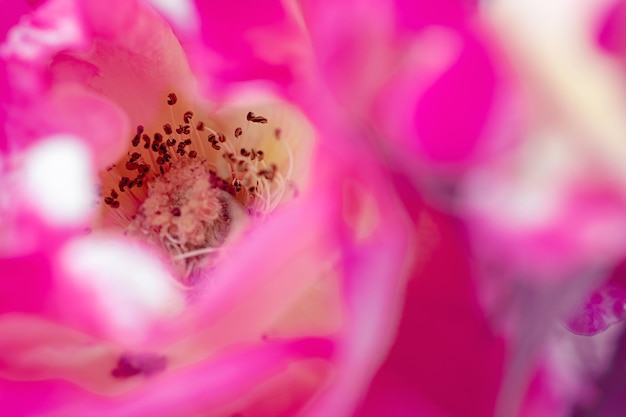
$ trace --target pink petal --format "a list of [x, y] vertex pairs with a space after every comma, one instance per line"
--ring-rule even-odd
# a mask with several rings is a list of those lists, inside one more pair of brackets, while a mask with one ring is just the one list
[[[328, 359], [333, 354], [333, 345], [326, 340], [320, 339], [304, 339], [292, 341], [265, 343], [259, 346], [245, 347], [225, 354], [190, 368], [173, 371], [166, 379], [158, 376], [147, 382], [139, 390], [113, 398], [91, 396], [88, 400], [81, 403], [68, 404], [45, 415], [53, 416], [76, 415], [96, 417], [114, 415], [119, 417], [143, 415], [160, 416], [177, 416], [196, 415], [242, 397], [265, 380], [282, 372], [289, 363], [308, 358]], [[156, 397], [150, 393], [159, 393]]]

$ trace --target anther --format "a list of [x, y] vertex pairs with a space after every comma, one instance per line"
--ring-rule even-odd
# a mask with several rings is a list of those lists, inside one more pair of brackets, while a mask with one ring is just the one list
[[186, 124], [190, 123], [191, 120], [194, 114], [194, 113], [190, 111], [186, 111], [184, 114], [183, 119]]
[[177, 97], [175, 93], [169, 93], [167, 103], [170, 105], [172, 105], [176, 104], [177, 100]]
[[212, 145], [213, 149], [220, 151], [219, 150], [221, 149], [220, 144], [219, 146], [216, 142], [212, 142]]
[[119, 201], [113, 201], [113, 203], [111, 205], [112, 208], [119, 208], [120, 206], [120, 205]]
[[214, 143], [216, 139], [216, 135], [214, 134], [210, 134], [207, 139], [208, 142], [210, 143]]
[[184, 141], [185, 145], [191, 145], [192, 141], [190, 138], [188, 138]]
[[161, 156], [159, 156], [156, 161], [158, 165], [163, 165], [165, 162], [164, 158]]
[[262, 161], [264, 157], [264, 152], [260, 150], [256, 152], [256, 154], [259, 161]]
[[131, 171], [135, 170], [139, 168], [139, 164], [136, 164], [138, 163], [128, 161], [125, 166], [127, 170]]
[[150, 147], [150, 138], [147, 134], [143, 134], [142, 136], [142, 140], [145, 142], [144, 147], [145, 149], [149, 149]]
[[104, 200], [105, 204], [110, 205], [113, 203], [114, 199], [110, 197], [106, 197]]
[[264, 124], [268, 122], [268, 120], [264, 117], [260, 116], [256, 116], [253, 112], [248, 112], [247, 117], [246, 115], [247, 120], [256, 123], [260, 123]]
[[219, 132], [218, 137], [219, 142], [223, 143], [226, 142], [226, 138], [224, 134], [220, 133]]
[[180, 208], [176, 207], [175, 207], [171, 210], [171, 214], [176, 217], [180, 217], [181, 216], [181, 212]]
[[203, 131], [205, 126], [204, 123], [205, 122], [199, 121], [196, 126], [196, 129], [199, 131]]
[[281, 134], [282, 132], [280, 128], [276, 128], [274, 132], [276, 139], [280, 139]]
[[113, 199], [117, 199], [119, 196], [119, 195], [115, 190], [111, 189], [111, 193], [110, 194]]
[[129, 178], [127, 177], [122, 177], [118, 185], [121, 192], [124, 192], [124, 187], [126, 187], [127, 186], [129, 182]]
[[192, 150], [192, 151], [189, 152], [189, 157], [193, 159], [194, 158], [196, 158], [198, 154], [197, 153], [197, 152]]
[[176, 139], [172, 138], [171, 138], [167, 140], [166, 143], [168, 147], [174, 146], [176, 143]]
[[131, 143], [133, 147], [137, 147], [138, 146], [140, 141], [140, 137], [138, 133], [137, 135], [135, 135], [131, 142]]
[[241, 127], [237, 127], [235, 130], [234, 134], [236, 138], [239, 138], [242, 134], [243, 132]]
[[173, 131], [171, 126], [168, 122], [168, 124], [163, 125], [163, 129], [165, 134], [170, 135], [171, 135]]
[[138, 160], [140, 157], [142, 155], [137, 152], [133, 152], [132, 156], [131, 154], [130, 162], [134, 162]]

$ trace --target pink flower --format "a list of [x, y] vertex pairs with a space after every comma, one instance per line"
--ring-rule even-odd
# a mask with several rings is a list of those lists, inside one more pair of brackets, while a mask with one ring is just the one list
[[[361, 142], [346, 121], [333, 118], [333, 102], [315, 88], [321, 84], [306, 59], [311, 59], [296, 8], [277, 2], [239, 3], [237, 10], [182, 2], [176, 10], [155, 1], [161, 13], [143, 1], [96, 2], [73, 0], [51, 0], [35, 7], [10, 8], [10, 29], [2, 46], [6, 138], [2, 147], [1, 203], [0, 394], [6, 415], [295, 415], [347, 415], [352, 411], [389, 347], [397, 323], [408, 266], [412, 261], [410, 223], [390, 182], [390, 173], [368, 146], [354, 147]], [[322, 113], [310, 112], [325, 105], [328, 117], [313, 130], [298, 106], [315, 122]], [[170, 215], [151, 209], [159, 203]], [[230, 224], [224, 237], [219, 221]], [[177, 141], [168, 152], [170, 133]]]

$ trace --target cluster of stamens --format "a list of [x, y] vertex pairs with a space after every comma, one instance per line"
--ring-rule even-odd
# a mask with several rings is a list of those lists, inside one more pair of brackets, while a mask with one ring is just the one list
[[[290, 183], [293, 167], [293, 156], [289, 145], [280, 140], [280, 128], [271, 132], [275, 141], [283, 142], [288, 168], [282, 173], [277, 162], [269, 162], [267, 152], [246, 145], [246, 134], [243, 127], [236, 127], [231, 138], [224, 133], [212, 129], [203, 121], [194, 121], [194, 113], [190, 110], [184, 111], [181, 124], [176, 122], [172, 108], [178, 101], [176, 94], [170, 93], [167, 100], [170, 110], [171, 122], [162, 124], [162, 130], [150, 136], [140, 124], [130, 142], [129, 158], [107, 168], [103, 184], [112, 185], [103, 199], [105, 205], [127, 231], [140, 236], [170, 253], [172, 259], [183, 261], [183, 275], [188, 275], [196, 264], [223, 245], [229, 232], [233, 205], [237, 205], [240, 211], [252, 217], [264, 217], [278, 205]], [[265, 125], [269, 119], [247, 112], [248, 131], [254, 124]]]

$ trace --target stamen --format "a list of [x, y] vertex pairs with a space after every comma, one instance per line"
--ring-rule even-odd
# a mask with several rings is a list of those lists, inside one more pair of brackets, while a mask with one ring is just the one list
[[175, 93], [171, 93], [168, 95], [168, 99], [167, 102], [170, 106], [176, 104], [177, 100], [177, 97]]

